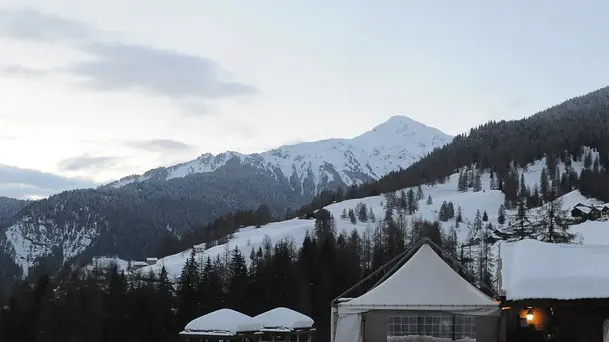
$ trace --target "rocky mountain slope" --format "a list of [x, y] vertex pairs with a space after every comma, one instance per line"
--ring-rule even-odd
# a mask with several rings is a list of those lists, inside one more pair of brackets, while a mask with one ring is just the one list
[[243, 165], [247, 165], [271, 176], [279, 182], [285, 182], [295, 191], [306, 197], [314, 195], [324, 189], [363, 183], [377, 179], [392, 171], [408, 167], [436, 147], [441, 147], [453, 139], [445, 133], [403, 116], [393, 116], [386, 122], [363, 134], [352, 139], [330, 139], [283, 146], [263, 153], [246, 155], [230, 151], [215, 155], [207, 153], [192, 161], [165, 168], [153, 169], [142, 175], [129, 176], [107, 185], [116, 188], [120, 188], [126, 185], [140, 182], [165, 181], [199, 173], [212, 173], [233, 160], [237, 160]]
[[6, 197], [0, 196], [0, 227], [7, 223], [10, 219], [29, 203], [28, 201], [22, 200]]
[[405, 117], [396, 117], [353, 139], [332, 139], [281, 147], [264, 153], [249, 155], [228, 152], [215, 156], [208, 154], [188, 163], [152, 170], [141, 176], [133, 176], [97, 189], [67, 191], [42, 200], [32, 202], [16, 214], [0, 232], [0, 266], [11, 264], [19, 272], [13, 272], [15, 276], [34, 274], [39, 271], [52, 272], [67, 264], [85, 262], [95, 256], [117, 256], [128, 259], [140, 259], [156, 254], [162, 244], [188, 232], [191, 227], [206, 223], [223, 214], [241, 209], [254, 209], [265, 203], [274, 215], [283, 215], [288, 208], [295, 209], [309, 201], [322, 190], [339, 186], [351, 185], [377, 179], [390, 172], [406, 167], [435, 148], [440, 147], [451, 140], [450, 136]]

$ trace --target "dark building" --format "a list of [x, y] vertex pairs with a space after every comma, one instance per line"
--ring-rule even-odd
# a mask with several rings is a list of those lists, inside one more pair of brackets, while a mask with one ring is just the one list
[[502, 307], [501, 324], [505, 330], [505, 342], [549, 341], [572, 342], [572, 341], [603, 342], [608, 338], [609, 320], [609, 256], [609, 246], [601, 246], [545, 243], [534, 240], [525, 240], [517, 242], [502, 244], [500, 248], [498, 287]]

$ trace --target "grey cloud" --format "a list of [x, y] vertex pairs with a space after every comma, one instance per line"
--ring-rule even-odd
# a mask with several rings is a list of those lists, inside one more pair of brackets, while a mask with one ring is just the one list
[[126, 145], [131, 147], [145, 150], [153, 152], [169, 152], [190, 151], [195, 149], [196, 147], [179, 141], [168, 139], [154, 139], [152, 140], [148, 140], [127, 142]]
[[21, 9], [0, 10], [0, 33], [15, 39], [23, 40], [53, 42], [60, 40], [65, 41], [76, 41], [90, 38], [98, 33], [88, 25], [84, 23], [64, 18], [51, 14], [42, 13], [30, 8], [23, 8]]
[[66, 171], [71, 171], [88, 170], [100, 168], [104, 168], [112, 166], [119, 162], [121, 158], [106, 156], [96, 156], [82, 155], [62, 160], [59, 164], [60, 169]]
[[219, 67], [214, 61], [198, 56], [185, 54], [180, 52], [132, 44], [112, 43], [94, 43], [86, 46], [84, 50], [94, 56], [94, 60], [81, 63], [69, 69], [72, 73], [87, 78], [84, 84], [98, 90], [120, 90], [137, 89], [155, 95], [163, 95], [173, 98], [218, 98], [255, 93], [255, 88], [241, 83], [224, 81], [220, 80]]
[[202, 100], [254, 94], [258, 91], [253, 86], [234, 81], [225, 80], [221, 67], [214, 61], [200, 56], [188, 54], [177, 51], [121, 42], [109, 42], [99, 38], [105, 33], [92, 27], [85, 23], [39, 12], [32, 9], [0, 10], [0, 34], [14, 39], [65, 44], [91, 55], [91, 59], [67, 67], [62, 71], [85, 78], [79, 85], [98, 90], [110, 91], [137, 90], [148, 94], [164, 96], [176, 100], [186, 102], [185, 109], [192, 115], [192, 103], [197, 104], [197, 115], [205, 113], [199, 109], [206, 107], [201, 103]]
[[67, 177], [31, 169], [26, 169], [0, 164], [0, 196], [5, 196], [17, 198], [44, 197], [66, 190], [80, 188], [92, 188], [97, 186], [93, 181], [81, 178]]
[[0, 69], [0, 75], [9, 76], [14, 76], [18, 77], [23, 76], [28, 77], [43, 76], [47, 74], [47, 72], [43, 70], [32, 68], [16, 64], [12, 64], [14, 65], [9, 65], [4, 67]]

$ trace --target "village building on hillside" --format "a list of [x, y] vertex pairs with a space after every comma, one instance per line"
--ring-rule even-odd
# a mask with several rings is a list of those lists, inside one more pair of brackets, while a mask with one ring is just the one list
[[[399, 256], [391, 268], [373, 288], [356, 298], [345, 298], [358, 284], [332, 302], [331, 317], [331, 342], [424, 341], [464, 341], [498, 342], [500, 333], [498, 324], [500, 315], [499, 302], [488, 296], [464, 279], [439, 256], [445, 254], [431, 240], [423, 239], [415, 247]], [[376, 272], [384, 272], [387, 265]]]
[[609, 247], [603, 246], [546, 243], [534, 240], [524, 240], [516, 242], [501, 244], [498, 264], [498, 292], [500, 296], [502, 309], [501, 322], [505, 329], [506, 341], [559, 341], [570, 342], [574, 341], [599, 342], [609, 341]]
[[608, 213], [606, 210], [607, 207], [604, 204], [600, 210], [598, 206], [587, 205], [582, 203], [578, 203], [580, 204], [575, 205], [571, 211], [571, 215], [573, 218], [577, 218], [584, 221], [587, 220], [595, 220], [600, 219], [604, 210], [606, 217]]

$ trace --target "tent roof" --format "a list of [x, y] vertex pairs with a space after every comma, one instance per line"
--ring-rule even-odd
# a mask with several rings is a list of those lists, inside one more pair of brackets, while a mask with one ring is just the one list
[[260, 314], [254, 317], [254, 320], [258, 323], [262, 324], [264, 328], [286, 328], [291, 330], [296, 329], [304, 329], [312, 327], [314, 323], [313, 319], [303, 314], [288, 308], [283, 307], [279, 307]]
[[478, 312], [478, 314], [494, 314], [499, 310], [498, 302], [489, 297], [472, 285], [451, 268], [428, 244], [423, 244], [411, 258], [386, 280], [361, 296], [338, 304], [339, 311], [363, 311], [384, 309], [385, 310], [429, 310], [463, 312]]
[[234, 335], [237, 333], [242, 332], [257, 331], [262, 329], [262, 325], [258, 323], [251, 317], [242, 313], [229, 309], [221, 309], [197, 318], [186, 324], [184, 334], [197, 332], [217, 335], [221, 333], [223, 335]]
[[599, 298], [609, 298], [609, 250], [609, 246], [546, 243], [531, 239], [502, 244], [500, 249], [501, 269], [501, 279], [500, 288], [505, 292], [506, 300], [539, 299], [557, 299], [561, 300]]

